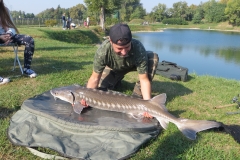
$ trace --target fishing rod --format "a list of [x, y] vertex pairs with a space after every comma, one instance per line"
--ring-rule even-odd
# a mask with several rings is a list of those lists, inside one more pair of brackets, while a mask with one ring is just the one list
[[[237, 103], [238, 106], [237, 106], [240, 110], [240, 102], [238, 100], [239, 94], [233, 98], [232, 101], [233, 103]], [[237, 112], [227, 112], [226, 114], [230, 115], [235, 114], [240, 114], [240, 111], [235, 111]]]
[[232, 103], [230, 104], [219, 106], [213, 107], [214, 109], [218, 109], [232, 106], [236, 105], [237, 102], [237, 107], [240, 108], [240, 102], [238, 101], [239, 97], [238, 99], [239, 95], [239, 94], [232, 99]]

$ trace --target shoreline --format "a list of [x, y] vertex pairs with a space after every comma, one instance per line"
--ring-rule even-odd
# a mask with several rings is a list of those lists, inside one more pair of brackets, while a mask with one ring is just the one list
[[132, 33], [141, 32], [164, 32], [164, 30], [171, 29], [175, 29], [190, 30], [199, 30], [210, 31], [214, 31], [229, 32], [233, 32], [240, 33], [240, 30], [229, 30], [215, 29], [208, 29], [194, 28], [159, 28], [161, 29], [156, 31], [152, 31], [146, 30], [147, 31], [143, 30], [137, 31], [132, 31]]

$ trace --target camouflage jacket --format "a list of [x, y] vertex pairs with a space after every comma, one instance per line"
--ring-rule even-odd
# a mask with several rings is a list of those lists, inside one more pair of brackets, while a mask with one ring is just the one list
[[148, 69], [148, 60], [146, 51], [144, 47], [141, 42], [135, 39], [132, 39], [131, 44], [131, 49], [128, 54], [130, 56], [123, 58], [121, 57], [115, 53], [111, 45], [109, 40], [105, 40], [102, 44], [98, 49], [95, 55], [94, 59], [93, 68], [96, 73], [102, 73], [106, 65], [115, 71], [118, 72], [118, 71], [122, 72], [121, 71], [125, 72], [126, 71], [137, 70], [139, 74], [142, 74], [147, 73]]

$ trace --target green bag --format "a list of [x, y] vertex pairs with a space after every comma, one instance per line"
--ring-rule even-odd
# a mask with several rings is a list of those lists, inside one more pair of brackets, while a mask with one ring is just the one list
[[156, 74], [157, 74], [170, 79], [180, 81], [185, 81], [183, 82], [187, 81], [188, 77], [188, 68], [183, 67], [178, 65], [175, 63], [167, 61], [163, 61], [158, 63], [158, 66], [156, 70]]
[[44, 158], [55, 159], [59, 159], [59, 156], [50, 155], [34, 150], [34, 147], [40, 147], [49, 148], [56, 151], [64, 157], [91, 160], [98, 160], [102, 159], [107, 160], [113, 160], [124, 159], [131, 156], [133, 154], [144, 144], [154, 138], [159, 134], [161, 129], [156, 119], [149, 119], [145, 118], [140, 121], [131, 117], [123, 113], [101, 110], [89, 107], [84, 109], [80, 115], [74, 113], [71, 104], [70, 104], [61, 100], [55, 100], [48, 90], [47, 92], [24, 101], [21, 107], [21, 110], [17, 111], [11, 118], [7, 134], [9, 139], [14, 145], [25, 146], [34, 154]]

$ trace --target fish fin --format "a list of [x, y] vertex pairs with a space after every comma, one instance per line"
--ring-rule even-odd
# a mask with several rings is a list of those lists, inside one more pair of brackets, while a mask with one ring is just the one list
[[166, 93], [161, 93], [163, 94], [160, 94], [154, 97], [150, 100], [148, 100], [152, 103], [155, 103], [161, 108], [165, 111], [167, 111], [167, 108], [165, 107], [166, 97], [167, 99]]
[[73, 104], [73, 108], [74, 112], [75, 112], [79, 114], [81, 113], [84, 107], [85, 106], [81, 105], [81, 103], [77, 102]]
[[179, 118], [180, 122], [177, 126], [182, 133], [188, 138], [192, 140], [195, 140], [196, 138], [196, 133], [198, 132], [212, 128], [219, 128], [221, 125], [221, 123], [213, 121], [203, 120], [194, 120], [184, 119], [180, 119]]
[[158, 117], [155, 118], [159, 121], [159, 122], [161, 126], [165, 129], [167, 129], [169, 123], [170, 122], [165, 120], [165, 119]]

